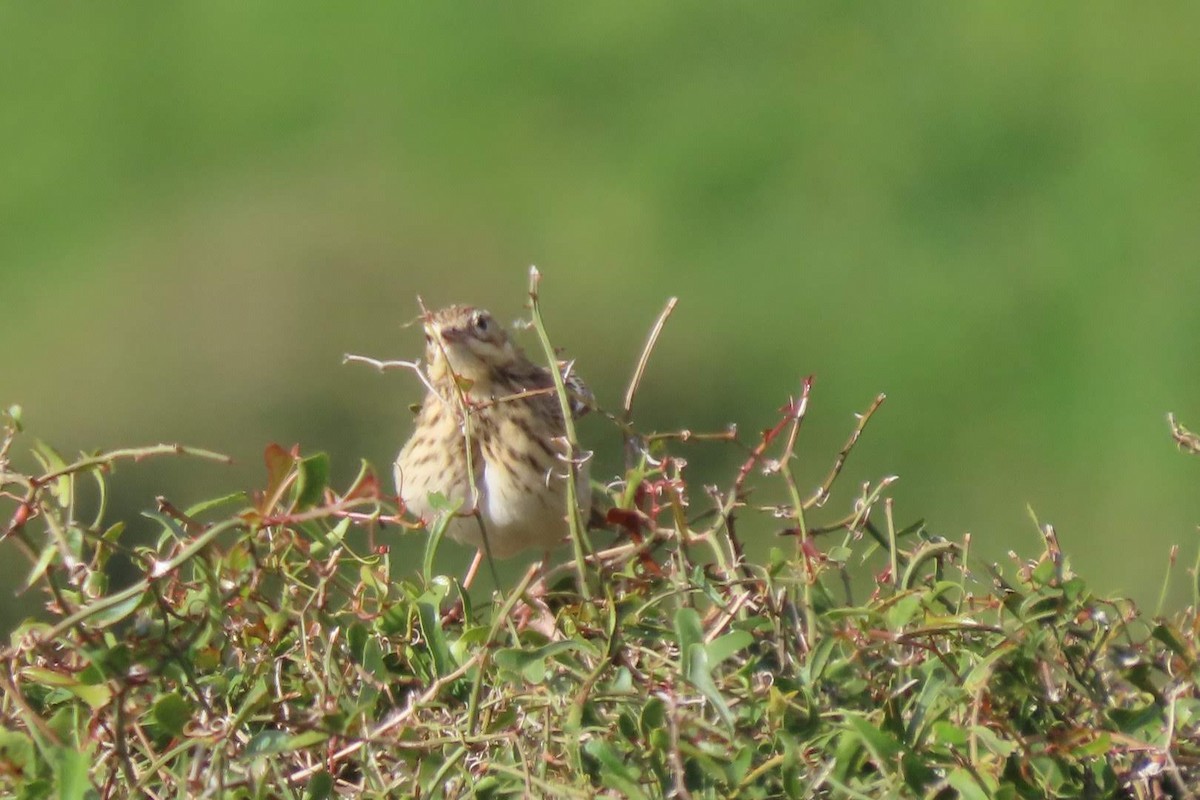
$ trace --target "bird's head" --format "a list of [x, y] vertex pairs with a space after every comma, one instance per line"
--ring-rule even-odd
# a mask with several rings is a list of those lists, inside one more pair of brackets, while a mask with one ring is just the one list
[[473, 385], [486, 390], [498, 375], [524, 358], [521, 350], [511, 342], [507, 333], [488, 311], [468, 306], [451, 306], [424, 314], [423, 323], [426, 341], [426, 356], [430, 378], [436, 383], [450, 380], [454, 375], [465, 379]]

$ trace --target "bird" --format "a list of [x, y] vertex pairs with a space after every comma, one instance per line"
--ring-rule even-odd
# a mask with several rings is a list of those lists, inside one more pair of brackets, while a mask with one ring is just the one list
[[[535, 547], [544, 550], [543, 570], [553, 549], [569, 533], [567, 485], [570, 453], [562, 409], [551, 368], [532, 362], [487, 309], [456, 305], [423, 313], [426, 394], [417, 413], [412, 433], [394, 462], [394, 480], [405, 509], [428, 525], [441, 513], [430, 500], [435, 493], [460, 506], [448, 523], [444, 534], [478, 550], [462, 583], [468, 588], [486, 554], [501, 560]], [[572, 418], [586, 414], [593, 402], [591, 394], [569, 362], [554, 365], [564, 377]], [[590, 491], [587, 460], [575, 459], [576, 498], [580, 508], [589, 509]]]

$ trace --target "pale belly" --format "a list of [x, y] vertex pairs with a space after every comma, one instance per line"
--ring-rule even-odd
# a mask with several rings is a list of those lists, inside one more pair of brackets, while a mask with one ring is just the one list
[[[514, 478], [512, 473], [485, 463], [478, 489], [480, 497], [480, 516], [473, 515], [472, 493], [464, 481], [452, 487], [432, 487], [423, 481], [407, 482], [403, 480], [401, 465], [397, 463], [396, 480], [401, 496], [410, 513], [422, 518], [432, 527], [439, 513], [429, 505], [428, 497], [431, 491], [440, 491], [451, 500], [463, 500], [463, 504], [446, 529], [446, 535], [459, 542], [484, 550], [485, 530], [488, 548], [494, 558], [508, 558], [528, 549], [548, 550], [558, 545], [568, 534], [566, 480], [558, 475], [536, 481], [521, 481]], [[577, 496], [580, 507], [586, 510], [590, 504], [590, 487], [585, 468], [577, 474]]]

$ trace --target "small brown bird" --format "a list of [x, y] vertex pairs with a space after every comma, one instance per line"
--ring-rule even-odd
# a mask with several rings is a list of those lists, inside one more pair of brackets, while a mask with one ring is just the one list
[[[407, 509], [429, 523], [438, 515], [428, 501], [432, 492], [463, 503], [445, 531], [451, 538], [479, 548], [463, 584], [469, 586], [486, 552], [503, 559], [535, 546], [548, 552], [569, 533], [567, 498], [568, 453], [561, 408], [550, 369], [531, 362], [487, 310], [453, 305], [424, 315], [428, 391], [415, 421], [415, 430], [393, 465], [397, 490]], [[592, 397], [584, 385], [573, 376], [569, 364], [562, 368], [575, 417], [586, 411]], [[577, 497], [581, 508], [589, 508], [588, 463], [576, 461]]]

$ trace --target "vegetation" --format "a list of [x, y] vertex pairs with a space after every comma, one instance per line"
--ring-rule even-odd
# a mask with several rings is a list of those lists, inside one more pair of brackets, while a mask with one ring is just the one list
[[[1031, 536], [1023, 504], [1057, 525], [1074, 564], [1097, 591], [1127, 593], [1152, 610], [1165, 558], [1128, 558], [1130, 531], [1150, 555], [1190, 540], [1199, 511], [1192, 494], [1200, 469], [1163, 446], [1158, 431], [1167, 408], [1200, 425], [1200, 382], [1196, 209], [1200, 207], [1200, 81], [1193, 76], [1200, 4], [1044, 4], [1018, 11], [1002, 2], [942, 4], [934, 14], [870, 4], [622, 3], [513, 3], [432, 9], [399, 2], [293, 8], [284, 23], [273, 6], [231, 2], [74, 6], [8, 1], [0, 12], [7, 64], [0, 189], [0, 340], [9, 356], [0, 376], [0, 404], [23, 402], [31, 429], [66, 452], [163, 441], [189, 441], [235, 456], [235, 468], [177, 464], [118, 473], [109, 512], [143, 534], [137, 499], [164, 493], [181, 505], [254, 484], [258, 455], [269, 440], [330, 452], [337, 485], [347, 485], [361, 457], [385, 469], [408, 431], [397, 405], [421, 398], [409, 377], [333, 367], [344, 349], [401, 359], [420, 354], [420, 332], [396, 324], [417, 314], [417, 293], [431, 305], [481, 303], [507, 323], [521, 314], [521, 268], [535, 262], [554, 276], [553, 330], [604, 403], [615, 408], [646, 321], [666, 292], [685, 293], [637, 403], [642, 427], [759, 430], [803, 374], [817, 374], [819, 406], [806, 424], [802, 486], [840, 445], [849, 414], [886, 389], [889, 407], [848, 466], [841, 487], [897, 472], [896, 506], [946, 535], [973, 532], [972, 553], [996, 561]], [[714, 484], [738, 468], [733, 447], [690, 448], [692, 479]], [[622, 463], [591, 436], [591, 419], [580, 433], [598, 451], [597, 474], [617, 476]], [[37, 605], [0, 605], [0, 629], [6, 632]], [[21, 558], [0, 559], [0, 584], [25, 580]], [[766, 564], [769, 550], [745, 529], [748, 556]], [[1189, 602], [1176, 580], [1171, 605]]]
[[[220, 459], [220, 455], [167, 444], [64, 459], [44, 443], [31, 445], [41, 468], [24, 473], [8, 457], [22, 437], [19, 408], [8, 412], [0, 456], [6, 534], [31, 560], [26, 590], [44, 592], [50, 620], [22, 623], [1, 654], [0, 792], [20, 798], [207, 797], [735, 797], [924, 798], [1194, 797], [1200, 777], [1197, 604], [1174, 619], [1148, 617], [1126, 600], [1096, 597], [1072, 568], [1047, 525], [1040, 555], [1002, 568], [971, 563], [969, 539], [947, 542], [917, 524], [897, 525], [885, 478], [862, 487], [849, 509], [826, 509], [831, 487], [882, 397], [866, 410], [820, 486], [801, 489], [791, 472], [811, 397], [811, 380], [782, 408], [778, 424], [747, 443], [732, 430], [709, 436], [745, 450], [741, 466], [724, 486], [691, 486], [679, 452], [694, 433], [640, 434], [632, 422], [637, 376], [616, 419], [631, 459], [625, 474], [607, 486], [606, 524], [621, 533], [603, 550], [581, 533], [577, 559], [484, 597], [435, 572], [436, 528], [420, 565], [392, 565], [382, 532], [411, 527], [367, 464], [347, 487], [331, 487], [327, 457], [269, 445], [261, 488], [181, 509], [162, 497], [148, 514], [162, 525], [156, 541], [127, 542], [124, 523], [105, 519], [106, 475], [126, 462], [173, 455]], [[782, 538], [764, 565], [745, 562], [736, 522], [752, 513], [775, 518]], [[109, 576], [116, 561], [128, 562], [138, 579], [118, 588]], [[1176, 426], [1179, 444], [1196, 450], [1196, 438]], [[763, 502], [776, 489], [784, 502]]]

